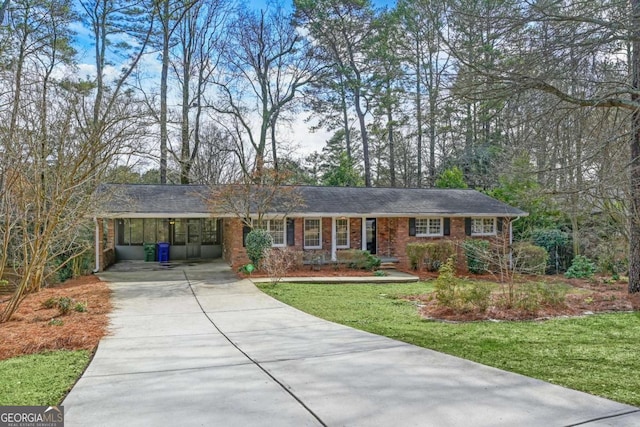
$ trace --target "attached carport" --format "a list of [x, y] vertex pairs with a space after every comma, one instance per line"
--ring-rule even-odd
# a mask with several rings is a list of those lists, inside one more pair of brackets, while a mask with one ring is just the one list
[[96, 271], [100, 271], [117, 261], [149, 259], [148, 248], [155, 249], [154, 261], [159, 261], [157, 256], [159, 243], [169, 243], [169, 260], [212, 260], [222, 257], [223, 228], [221, 219], [213, 216], [203, 196], [202, 186], [178, 185], [132, 185], [122, 186], [105, 184], [100, 187], [97, 195], [100, 201], [100, 205], [95, 214], [96, 230]]

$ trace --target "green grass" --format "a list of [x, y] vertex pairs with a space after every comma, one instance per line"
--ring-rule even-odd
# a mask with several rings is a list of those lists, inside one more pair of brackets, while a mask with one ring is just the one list
[[260, 286], [263, 291], [284, 302], [316, 316], [349, 326], [521, 374], [640, 407], [640, 340], [640, 313], [607, 314], [531, 322], [478, 322], [453, 324], [420, 319], [415, 305], [399, 298], [404, 295], [425, 294], [433, 289], [429, 283], [376, 285], [332, 285], [280, 283], [274, 286], [269, 284]]
[[0, 362], [0, 405], [58, 405], [85, 369], [90, 359], [90, 351], [54, 351], [8, 359]]

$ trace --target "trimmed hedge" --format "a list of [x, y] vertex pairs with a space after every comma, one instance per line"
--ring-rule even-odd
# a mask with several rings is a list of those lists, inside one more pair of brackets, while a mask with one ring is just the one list
[[543, 275], [546, 270], [549, 254], [545, 248], [528, 242], [515, 243], [513, 247], [513, 252], [516, 270], [521, 273]]
[[455, 245], [449, 241], [436, 241], [438, 242], [418, 243], [408, 243], [406, 246], [406, 252], [412, 269], [418, 269], [425, 268], [429, 271], [438, 271], [441, 266], [446, 263], [447, 259], [455, 255]]
[[368, 251], [352, 249], [348, 249], [346, 250], [341, 250], [336, 253], [337, 262], [340, 264], [345, 264], [354, 269], [361, 269], [372, 270], [380, 266], [381, 262], [380, 258], [370, 254]]

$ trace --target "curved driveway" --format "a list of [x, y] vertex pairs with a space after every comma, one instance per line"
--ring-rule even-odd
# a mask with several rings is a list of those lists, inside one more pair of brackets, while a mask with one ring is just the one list
[[111, 334], [102, 340], [90, 366], [64, 401], [66, 427], [83, 426], [426, 426], [640, 426], [639, 409], [364, 332], [321, 320], [285, 305], [258, 291], [250, 281], [238, 281], [226, 265], [215, 263], [154, 270], [104, 273], [114, 292], [115, 309], [111, 318]]

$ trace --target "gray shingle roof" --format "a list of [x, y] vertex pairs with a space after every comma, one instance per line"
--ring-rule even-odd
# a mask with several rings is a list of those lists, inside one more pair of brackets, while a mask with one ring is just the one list
[[[325, 187], [301, 186], [295, 187], [306, 203], [306, 206], [299, 207], [287, 213], [292, 216], [301, 215], [405, 216], [432, 215], [445, 216], [503, 216], [507, 217], [524, 216], [526, 213], [474, 190], [446, 189], [367, 188], [357, 187]], [[202, 216], [212, 214], [206, 200], [211, 197], [211, 189], [205, 186], [195, 185], [104, 184], [99, 188], [98, 195], [102, 202], [98, 215], [117, 217], [136, 216]]]

